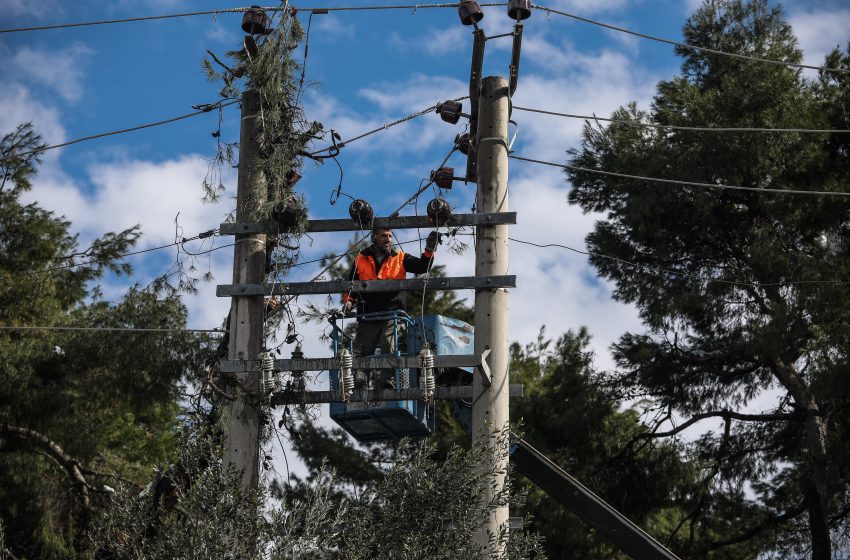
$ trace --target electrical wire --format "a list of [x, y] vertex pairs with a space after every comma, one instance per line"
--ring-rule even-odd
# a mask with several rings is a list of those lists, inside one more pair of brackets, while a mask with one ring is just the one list
[[125, 133], [154, 127], [178, 121], [202, 114], [210, 112], [215, 109], [219, 109], [239, 102], [239, 100], [232, 100], [228, 101], [205, 105], [202, 110], [157, 122], [149, 123], [129, 128], [91, 135], [55, 145], [41, 147], [33, 150], [9, 155], [1, 159], [0, 162], [8, 160], [37, 154], [54, 149], [64, 147], [82, 142]]
[[[555, 14], [615, 31], [662, 43], [713, 54], [735, 58], [797, 68], [840, 73], [850, 73], [850, 70], [809, 65], [732, 53], [684, 43], [646, 34], [538, 4], [531, 4], [532, 8], [543, 11], [548, 15]], [[270, 12], [293, 10], [298, 11], [296, 7], [287, 7], [273, 6], [267, 7], [251, 6], [253, 7], [225, 8], [212, 10], [96, 21], [17, 28], [0, 29], [0, 34], [7, 33], [58, 29], [166, 19], [204, 15], [216, 15], [220, 13], [240, 13], [257, 9]], [[416, 4], [375, 6], [337, 6], [304, 8], [312, 14], [346, 11], [411, 10], [415, 14], [418, 9], [456, 8], [460, 4], [454, 3]], [[508, 2], [493, 2], [479, 4], [483, 7], [506, 6]]]
[[649, 177], [598, 170], [565, 164], [561, 164], [528, 158], [515, 155], [508, 155], [513, 159], [575, 171], [628, 179], [684, 186], [691, 186], [705, 188], [748, 191], [773, 194], [793, 194], [821, 196], [850, 197], [850, 192], [816, 191], [812, 191], [793, 189], [777, 189], [706, 183], [660, 178]]
[[[216, 15], [226, 13], [240, 13], [258, 9], [266, 12], [290, 11], [299, 11], [297, 7], [268, 6], [270, 7], [251, 6], [253, 7], [223, 8], [211, 10], [159, 15], [107, 20], [17, 28], [0, 29], [0, 33], [9, 33], [47, 30], [135, 22], [207, 15]], [[397, 5], [392, 6], [326, 7], [303, 8], [302, 11], [308, 11], [312, 14], [321, 14], [336, 11], [365, 11], [411, 9], [414, 13], [419, 9], [448, 8], [456, 8], [458, 3], [453, 3]], [[506, 6], [507, 2], [497, 2], [495, 3], [482, 3], [481, 6]]]
[[637, 263], [609, 255], [591, 251], [583, 251], [566, 245], [555, 243], [540, 244], [509, 237], [509, 241], [541, 248], [557, 247], [583, 255], [611, 260], [632, 267], [645, 269], [653, 272], [679, 276], [707, 282], [737, 286], [758, 287], [778, 287], [794, 285], [839, 285], [850, 284], [850, 281], [830, 280], [790, 281], [764, 283], [737, 281], [714, 278], [707, 278], [694, 274], [675, 270], [665, 269]]
[[[420, 187], [416, 192], [416, 193], [409, 198], [390, 215], [392, 217], [397, 216], [402, 209], [409, 204], [414, 201], [429, 187], [434, 183], [436, 177], [432, 176], [425, 185]], [[443, 167], [452, 155], [457, 150], [457, 146], [455, 144], [436, 169]]]
[[[176, 246], [186, 242], [213, 237], [218, 237], [217, 229], [212, 229], [189, 238], [182, 239], [172, 243], [132, 252], [117, 255], [114, 259], [119, 259], [127, 257], [150, 252]], [[48, 269], [28, 272], [34, 274], [40, 274], [72, 268], [98, 262], [96, 258], [92, 260], [60, 266]], [[72, 257], [61, 257], [56, 260], [65, 260]], [[204, 253], [196, 253], [198, 255]]]
[[532, 8], [543, 11], [549, 14], [556, 14], [615, 31], [628, 34], [642, 38], [675, 46], [707, 53], [745, 60], [753, 61], [802, 69], [807, 69], [847, 74], [850, 70], [810, 65], [733, 53], [689, 44], [675, 41], [646, 34], [610, 24], [540, 5], [532, 4]]
[[[345, 141], [336, 142], [331, 146], [311, 153], [310, 156], [317, 156], [325, 152], [337, 150], [346, 146], [351, 143], [381, 131], [383, 131], [428, 113], [436, 109], [439, 104], [435, 104], [427, 108], [383, 125], [377, 128], [361, 134]], [[458, 97], [452, 100], [459, 101], [469, 98], [469, 96]], [[328, 156], [319, 156], [323, 158]]]
[[[167, 19], [196, 16], [205, 15], [216, 15], [226, 13], [240, 13], [255, 9], [254, 7], [242, 7], [240, 8], [223, 8], [212, 10], [180, 13], [117, 19], [51, 25], [17, 28], [4, 29], [0, 30], [0, 34], [7, 33], [37, 31], [103, 25]], [[279, 7], [261, 8], [266, 11], [276, 11], [282, 9]]]
[[605, 118], [592, 115], [582, 115], [556, 112], [552, 111], [516, 106], [512, 108], [516, 110], [562, 117], [596, 121], [604, 121], [618, 124], [667, 130], [677, 130], [701, 132], [756, 132], [779, 133], [794, 133], [843, 134], [850, 133], [850, 129], [818, 129], [784, 128], [744, 127], [699, 127], [672, 125], [665, 125], [622, 119]]
[[45, 330], [68, 331], [107, 331], [130, 332], [189, 332], [212, 333], [226, 333], [230, 331], [223, 329], [178, 329], [156, 328], [111, 327], [77, 327], [55, 326], [20, 326], [0, 325], [0, 330]]

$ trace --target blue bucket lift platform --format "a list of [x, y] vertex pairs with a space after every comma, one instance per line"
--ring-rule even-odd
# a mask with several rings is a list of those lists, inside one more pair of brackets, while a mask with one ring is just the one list
[[[330, 404], [330, 417], [356, 439], [362, 442], [392, 439], [425, 437], [433, 433], [435, 426], [435, 404], [414, 400], [345, 403], [334, 402]], [[364, 316], [361, 320], [394, 321], [396, 345], [398, 349], [399, 327], [405, 324], [407, 332], [405, 355], [417, 355], [421, 349], [423, 339], [427, 341], [436, 355], [472, 354], [474, 343], [473, 327], [459, 320], [437, 315], [412, 318], [402, 311], [392, 313]], [[395, 388], [402, 389], [419, 387], [419, 368], [395, 368], [394, 372]], [[334, 353], [337, 353], [342, 337], [342, 332], [336, 324], [336, 319], [332, 319], [333, 330], [332, 335]], [[339, 370], [329, 370], [331, 390], [339, 390]], [[439, 379], [451, 370], [457, 368], [443, 368], [435, 374]], [[396, 349], [395, 356], [401, 356], [401, 351]], [[455, 372], [453, 378], [459, 377]]]

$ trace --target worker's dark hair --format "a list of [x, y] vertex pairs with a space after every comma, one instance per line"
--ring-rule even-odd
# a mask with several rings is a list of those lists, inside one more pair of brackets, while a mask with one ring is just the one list
[[386, 227], [377, 227], [372, 230], [370, 238], [373, 244], [374, 242], [375, 244], [375, 239], [378, 232], [383, 231], [388, 231], [392, 232], [392, 228]]

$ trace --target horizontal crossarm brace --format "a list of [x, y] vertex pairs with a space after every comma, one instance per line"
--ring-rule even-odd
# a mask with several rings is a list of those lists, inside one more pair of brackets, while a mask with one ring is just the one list
[[[271, 397], [271, 405], [276, 406], [291, 404], [314, 404], [342, 402], [339, 391], [307, 391], [305, 392], [276, 392]], [[417, 388], [396, 390], [366, 390], [354, 391], [348, 402], [368, 402], [414, 400], [422, 400], [424, 390]], [[472, 385], [458, 386], [436, 387], [432, 398], [437, 400], [472, 399]], [[510, 384], [509, 389], [509, 397], [523, 397], [523, 384]]]
[[516, 287], [516, 275], [504, 275], [506, 276], [429, 278], [423, 277], [401, 280], [386, 280], [352, 281], [343, 280], [318, 282], [299, 282], [283, 284], [252, 284], [218, 285], [215, 294], [220, 297], [247, 296], [261, 296], [324, 294], [391, 292], [404, 291], [474, 289], [503, 288]]
[[[354, 369], [409, 368], [419, 368], [419, 357], [414, 355], [406, 356], [366, 356], [353, 358], [353, 365]], [[274, 369], [278, 371], [323, 371], [335, 369], [339, 369], [339, 361], [335, 358], [315, 358], [275, 360]], [[439, 368], [452, 367], [476, 367], [480, 361], [476, 356], [468, 354], [462, 355], [434, 355], [435, 367]], [[231, 360], [221, 362], [220, 369], [221, 373], [238, 373], [250, 371], [259, 371], [261, 367], [261, 362], [257, 360]]]
[[[371, 224], [365, 224], [362, 228], [351, 219], [325, 219], [308, 221], [307, 232], [323, 232], [356, 231], [381, 227], [396, 229], [425, 228], [433, 228], [434, 224], [430, 222], [427, 216], [398, 216], [394, 217], [376, 217]], [[461, 226], [516, 224], [517, 212], [502, 212], [498, 213], [454, 214], [449, 221], [443, 225], [454, 227]], [[229, 223], [219, 224], [219, 235], [254, 234], [263, 233], [270, 234], [285, 233], [286, 229], [273, 222], [263, 223]]]

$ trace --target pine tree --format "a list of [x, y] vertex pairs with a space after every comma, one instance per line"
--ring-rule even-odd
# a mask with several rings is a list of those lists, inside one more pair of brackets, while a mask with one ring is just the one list
[[[645, 399], [662, 419], [652, 437], [678, 437], [683, 430], [701, 421], [722, 425], [690, 444], [694, 459], [703, 465], [703, 497], [688, 514], [698, 542], [686, 556], [701, 555], [739, 543], [762, 541], [766, 551], [806, 551], [815, 560], [831, 558], [831, 537], [845, 534], [848, 508], [845, 410], [849, 404], [846, 378], [850, 300], [847, 296], [850, 198], [758, 192], [768, 188], [849, 193], [847, 139], [837, 134], [767, 133], [718, 133], [657, 129], [613, 122], [607, 129], [586, 125], [582, 149], [570, 151], [570, 164], [587, 169], [756, 189], [752, 191], [672, 185], [604, 176], [577, 169], [567, 172], [574, 187], [568, 199], [585, 210], [605, 214], [587, 238], [592, 264], [616, 285], [614, 298], [637, 305], [648, 332], [625, 334], [614, 348], [620, 368], [614, 383], [622, 397]], [[613, 113], [616, 120], [697, 127], [847, 128], [848, 74], [824, 72], [814, 84], [793, 68], [678, 47], [683, 74], [659, 83], [652, 107], [645, 111], [632, 104]], [[710, 0], [698, 9], [683, 28], [687, 44], [792, 63], [802, 60], [796, 40], [780, 9], [763, 0]], [[834, 52], [826, 62], [848, 68], [848, 57]], [[712, 488], [727, 488], [726, 499], [711, 498]], [[675, 429], [663, 422], [682, 417]]]
[[[7, 547], [16, 558], [76, 558], [88, 548], [87, 534], [93, 515], [102, 507], [117, 479], [143, 485], [149, 477], [151, 466], [166, 460], [175, 445], [174, 431], [181, 387], [188, 373], [198, 367], [204, 340], [181, 332], [17, 330], [0, 329], [0, 517], [5, 528]], [[27, 123], [0, 140], [0, 324], [5, 327], [91, 327], [183, 329], [186, 323], [186, 310], [178, 300], [133, 288], [115, 304], [98, 299], [96, 282], [107, 271], [125, 273], [131, 270], [119, 257], [131, 247], [140, 233], [137, 227], [98, 238], [82, 251], [67, 221], [33, 204], [21, 204], [19, 195], [30, 188], [38, 157], [17, 155], [42, 147], [41, 139]]]

